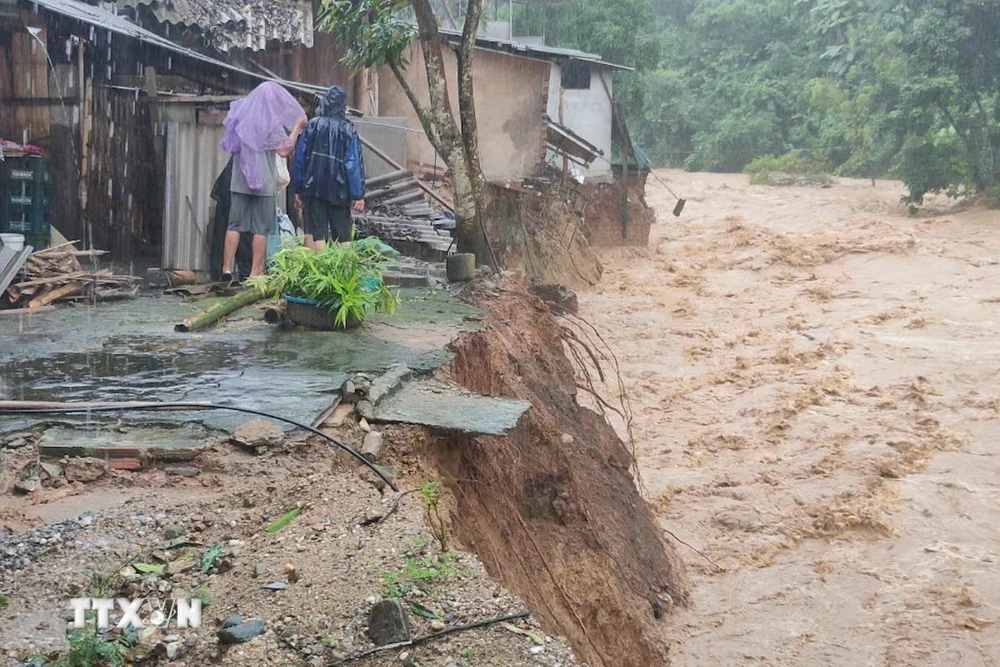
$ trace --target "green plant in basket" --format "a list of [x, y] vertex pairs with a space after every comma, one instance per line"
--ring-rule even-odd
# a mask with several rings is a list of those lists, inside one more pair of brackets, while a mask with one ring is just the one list
[[273, 296], [287, 296], [314, 301], [318, 307], [330, 311], [337, 327], [346, 328], [349, 321], [361, 322], [371, 312], [394, 312], [400, 298], [383, 283], [382, 276], [388, 260], [378, 239], [372, 237], [346, 244], [330, 243], [320, 252], [303, 246], [301, 239], [286, 244], [272, 256], [267, 274], [249, 280], [253, 287]]

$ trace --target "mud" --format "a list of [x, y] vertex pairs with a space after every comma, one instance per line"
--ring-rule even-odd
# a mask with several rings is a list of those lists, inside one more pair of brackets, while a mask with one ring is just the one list
[[613, 249], [600, 252], [606, 275], [600, 285], [579, 295], [580, 308], [619, 353], [625, 386], [634, 400], [637, 450], [647, 494], [663, 524], [688, 546], [677, 544], [692, 576], [692, 606], [675, 614], [662, 636], [672, 642], [673, 665], [761, 663], [771, 665], [990, 665], [1000, 663], [1000, 584], [995, 574], [1000, 534], [1000, 463], [993, 443], [1000, 421], [1000, 344], [996, 340], [1000, 243], [997, 212], [937, 198], [917, 216], [909, 216], [898, 200], [905, 191], [899, 183], [838, 180], [830, 188], [749, 186], [743, 176], [672, 173], [661, 173], [689, 202], [680, 220], [669, 215], [675, 200], [653, 181], [647, 191], [659, 218], [648, 249]]
[[434, 437], [425, 448], [426, 456], [436, 465], [456, 500], [452, 518], [461, 541], [478, 554], [492, 576], [524, 598], [542, 619], [543, 626], [568, 638], [579, 656], [593, 666], [635, 667], [664, 664], [666, 646], [660, 636], [658, 618], [684, 604], [687, 594], [683, 569], [673, 550], [664, 543], [653, 516], [633, 484], [631, 455], [605, 419], [577, 403], [574, 369], [564, 351], [561, 326], [540, 300], [518, 290], [480, 294], [487, 312], [484, 331], [464, 335], [450, 347], [456, 356], [448, 370], [449, 377], [466, 388], [486, 395], [528, 400], [534, 405], [508, 437]]

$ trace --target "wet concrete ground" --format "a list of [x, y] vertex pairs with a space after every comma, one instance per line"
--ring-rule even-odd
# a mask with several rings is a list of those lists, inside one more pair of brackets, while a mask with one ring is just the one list
[[[413, 289], [402, 291], [403, 303], [395, 314], [374, 316], [359, 329], [349, 332], [320, 332], [297, 328], [283, 329], [264, 324], [260, 310], [248, 307], [234, 314], [219, 327], [189, 334], [173, 332], [173, 325], [212, 302], [189, 302], [170, 295], [145, 296], [133, 301], [95, 305], [62, 306], [55, 312], [0, 320], [0, 400], [89, 402], [94, 401], [205, 401], [260, 410], [308, 423], [329, 405], [345, 379], [358, 372], [377, 372], [401, 363], [419, 372], [432, 370], [449, 358], [443, 347], [462, 330], [477, 326], [478, 310], [444, 293]], [[199, 422], [206, 429], [230, 430], [248, 417], [236, 413], [215, 411], [185, 413], [127, 414], [123, 422], [167, 422], [167, 428], [145, 428], [138, 434], [116, 427], [116, 445], [139, 446], [145, 439], [159, 447], [181, 447], [197, 439], [190, 424], [171, 435], [169, 423]], [[38, 422], [34, 419], [0, 417], [0, 434], [20, 430]], [[76, 436], [93, 439], [93, 428], [80, 430]], [[93, 414], [84, 421], [118, 420]], [[72, 439], [71, 430], [60, 430], [60, 439]]]

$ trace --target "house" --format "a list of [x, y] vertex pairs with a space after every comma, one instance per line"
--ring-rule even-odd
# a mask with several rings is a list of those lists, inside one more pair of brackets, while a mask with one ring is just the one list
[[[228, 104], [264, 80], [284, 78], [277, 70], [305, 72], [322, 81], [338, 75], [332, 67], [321, 72], [306, 55], [312, 41], [311, 10], [303, 10], [301, 21], [309, 21], [308, 29], [266, 31], [268, 25], [218, 18], [223, 5], [195, 0], [171, 3], [172, 12], [185, 8], [186, 14], [166, 14], [156, 33], [128, 19], [148, 20], [163, 8], [154, 4], [110, 5], [111, 11], [76, 0], [0, 0], [0, 136], [40, 146], [48, 157], [52, 221], [68, 237], [82, 240], [86, 248], [107, 249], [118, 263], [200, 271], [208, 270], [208, 233], [213, 207], [209, 192], [227, 157], [217, 148]], [[327, 86], [281, 81], [306, 101], [324, 93]], [[186, 24], [203, 15], [205, 31]], [[250, 15], [259, 5], [252, 1], [240, 5]], [[166, 36], [172, 33], [187, 46]], [[253, 51], [265, 45], [268, 53]]]
[[[477, 40], [474, 67], [474, 91], [480, 134], [480, 150], [485, 175], [490, 180], [510, 180], [531, 176], [541, 163], [548, 161], [561, 166], [564, 154], [588, 179], [599, 180], [612, 178], [613, 72], [632, 68], [603, 61], [600, 56], [575, 50], [480, 36]], [[420, 130], [416, 115], [403, 89], [387, 67], [378, 73], [378, 115], [404, 118], [409, 129]], [[441, 165], [430, 144], [420, 132], [409, 132], [406, 141], [408, 166], [427, 170]], [[418, 48], [410, 47], [407, 56], [410, 63], [405, 73], [408, 85], [426, 105], [428, 97], [422, 54]], [[455, 55], [451, 50], [444, 50], [451, 99], [457, 110], [457, 67]], [[460, 32], [441, 30], [443, 37], [454, 44], [461, 40]]]

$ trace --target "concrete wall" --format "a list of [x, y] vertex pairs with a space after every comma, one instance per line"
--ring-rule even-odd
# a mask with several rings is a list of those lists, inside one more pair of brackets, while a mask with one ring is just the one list
[[[543, 157], [542, 115], [546, 112], [550, 66], [547, 62], [478, 49], [475, 55], [474, 90], [479, 127], [481, 159], [487, 179], [501, 180], [528, 176]], [[384, 69], [379, 73], [379, 112], [381, 116], [405, 117], [411, 129], [422, 130], [413, 109], [391, 71]], [[423, 134], [407, 132], [407, 161], [410, 166], [435, 164], [435, 153]], [[423, 59], [419, 50], [411, 48], [407, 56], [410, 63], [407, 69], [408, 81], [424, 105], [429, 103]], [[455, 55], [446, 49], [444, 55], [451, 100], [457, 120], [457, 69]], [[442, 161], [437, 157], [437, 166], [444, 168]]]
[[613, 92], [611, 70], [604, 67], [595, 66], [591, 67], [591, 84], [589, 89], [571, 89], [562, 91], [562, 113], [560, 117], [560, 105], [561, 71], [558, 63], [552, 63], [549, 87], [548, 114], [553, 120], [562, 124], [604, 152], [604, 159], [599, 157], [586, 169], [576, 165], [589, 178], [604, 180], [611, 177], [612, 123], [612, 107], [611, 96]]

